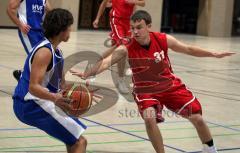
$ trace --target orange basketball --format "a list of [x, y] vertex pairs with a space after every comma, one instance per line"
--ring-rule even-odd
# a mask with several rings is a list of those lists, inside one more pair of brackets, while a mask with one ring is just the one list
[[63, 93], [63, 97], [71, 99], [73, 101], [69, 104], [72, 106], [73, 110], [70, 112], [67, 113], [70, 114], [70, 115], [78, 117], [83, 114], [87, 112], [90, 108], [92, 104], [92, 95], [86, 86], [85, 86], [81, 84], [72, 84], [67, 86]]

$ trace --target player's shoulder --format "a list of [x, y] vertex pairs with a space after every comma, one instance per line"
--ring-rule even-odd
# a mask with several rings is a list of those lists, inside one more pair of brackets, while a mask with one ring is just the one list
[[162, 32], [150, 32], [150, 36], [151, 35], [160, 39], [166, 39], [167, 38], [167, 34]]

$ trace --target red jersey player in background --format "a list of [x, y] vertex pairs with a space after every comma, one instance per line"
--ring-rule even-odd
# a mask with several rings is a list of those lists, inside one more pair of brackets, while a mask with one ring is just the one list
[[[112, 41], [112, 45], [113, 47], [108, 50], [108, 51], [104, 53], [103, 57], [105, 57], [109, 55], [115, 49], [120, 45], [124, 45], [128, 43], [129, 38], [131, 38], [130, 25], [130, 18], [135, 9], [136, 6], [145, 6], [145, 0], [103, 0], [99, 8], [96, 18], [93, 23], [94, 28], [98, 28], [98, 26], [99, 20], [103, 13], [106, 7], [108, 7], [112, 6], [112, 8], [109, 15], [110, 19], [110, 24], [112, 32], [110, 34]], [[123, 59], [117, 63], [119, 79], [117, 87], [121, 93], [125, 94], [129, 93], [129, 90], [126, 85], [124, 79], [125, 63], [126, 59]]]
[[107, 69], [113, 64], [117, 63], [120, 60], [128, 56], [129, 63], [133, 73], [132, 82], [133, 80], [133, 95], [146, 126], [146, 130], [149, 138], [154, 148], [157, 153], [164, 153], [164, 147], [162, 137], [159, 129], [156, 123], [163, 121], [161, 113], [163, 106], [189, 120], [194, 126], [204, 147], [202, 152], [212, 153], [216, 153], [217, 151], [214, 145], [210, 131], [202, 116], [202, 110], [201, 105], [198, 100], [179, 78], [173, 74], [168, 56], [168, 48], [176, 52], [198, 57], [207, 57], [222, 58], [236, 53], [230, 52], [214, 52], [194, 46], [186, 44], [167, 34], [155, 32], [150, 32], [151, 22], [151, 17], [148, 12], [140, 10], [134, 13], [131, 18], [131, 29], [133, 36], [130, 44], [126, 46], [122, 45], [118, 47], [111, 54], [100, 61], [90, 70], [84, 73], [73, 71], [71, 73], [85, 79], [92, 75], [98, 74]]

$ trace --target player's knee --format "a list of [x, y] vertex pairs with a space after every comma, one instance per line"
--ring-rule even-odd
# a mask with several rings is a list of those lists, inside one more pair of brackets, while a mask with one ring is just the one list
[[157, 123], [156, 122], [156, 118], [144, 118], [144, 123], [145, 121], [146, 128], [150, 129], [154, 127], [154, 125], [155, 127]]
[[203, 119], [201, 114], [194, 114], [190, 116], [189, 119], [195, 126], [203, 126], [205, 123]]
[[156, 110], [152, 107], [150, 107], [144, 110], [142, 116], [143, 114], [142, 118], [143, 117], [145, 124], [147, 128], [151, 128], [157, 124], [156, 121]]
[[84, 137], [82, 135], [76, 143], [76, 145], [83, 147], [85, 147], [86, 149], [87, 143], [87, 139]]

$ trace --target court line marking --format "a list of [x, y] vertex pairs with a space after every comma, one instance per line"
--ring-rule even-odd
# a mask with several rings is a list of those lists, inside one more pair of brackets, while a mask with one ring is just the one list
[[[51, 138], [56, 139], [52, 137], [47, 135], [48, 134], [44, 134], [42, 135], [33, 135], [17, 136], [10, 136], [0, 137], [0, 140], [7, 139], [20, 139], [37, 138]], [[118, 131], [114, 131], [116, 132], [87, 132], [83, 134], [86, 135], [100, 135], [105, 134], [103, 135], [113, 134], [117, 134], [121, 133]], [[220, 137], [231, 136], [235, 136], [240, 135], [240, 133], [227, 133], [223, 134], [212, 134], [213, 137]], [[186, 137], [175, 137], [163, 138], [167, 140], [180, 139], [187, 139], [198, 138], [198, 136], [196, 135], [192, 136]], [[144, 133], [147, 131], [145, 130], [129, 130], [125, 132], [136, 133]], [[165, 131], [180, 130], [176, 128], [177, 129], [162, 129], [162, 131]], [[196, 130], [193, 128], [181, 128], [181, 130]], [[217, 127], [219, 126], [216, 126], [213, 128]]]
[[[227, 151], [240, 150], [240, 146], [239, 148], [228, 148], [222, 149], [218, 149], [216, 150], [220, 152], [221, 151]], [[203, 151], [194, 151], [192, 152], [187, 152], [190, 153], [201, 153]]]
[[0, 89], [0, 92], [9, 96], [12, 96], [12, 94], [6, 91]]
[[[149, 139], [136, 135], [122, 130], [116, 128], [106, 125], [103, 124], [92, 120], [85, 118], [81, 118], [92, 123], [94, 123], [110, 129], [121, 132], [122, 133], [135, 137], [139, 138], [143, 140], [150, 141]], [[167, 145], [164, 144], [165, 147], [175, 150], [181, 152], [187, 152], [185, 151], [181, 149], [180, 149]]]
[[[31, 128], [0, 128], [0, 131], [12, 131], [17, 130], [15, 131], [22, 130], [38, 130], [40, 129], [33, 127], [29, 127]], [[138, 123], [129, 123], [113, 124], [105, 124], [108, 126], [123, 126], [138, 125], [144, 125], [144, 123], [136, 122]], [[164, 122], [164, 124], [168, 124], [181, 123], [188, 123], [188, 121], [167, 121], [169, 122]], [[87, 125], [87, 127], [97, 127], [102, 125], [95, 124], [93, 125]]]
[[214, 94], [212, 94], [201, 92], [195, 90], [195, 92], [193, 89], [193, 92], [198, 94], [207, 96], [212, 97], [218, 98], [222, 99], [229, 100], [237, 102], [240, 102], [240, 99], [234, 98], [230, 98], [226, 96], [223, 95], [223, 96], [218, 95]]
[[210, 124], [219, 126], [224, 128], [227, 129], [235, 131], [240, 132], [240, 129], [234, 128], [228, 127], [230, 126], [223, 125], [216, 123], [208, 121], [205, 121]]
[[[34, 127], [30, 127], [28, 128], [0, 128], [0, 132], [3, 131], [20, 131], [24, 130], [22, 131], [27, 130], [39, 130], [39, 129]], [[120, 124], [105, 124], [108, 126], [129, 126], [140, 125], [144, 125], [144, 123], [122, 123]], [[167, 124], [182, 123], [190, 123], [187, 121], [167, 121], [162, 124]], [[95, 124], [93, 125], [87, 125], [87, 127], [99, 127], [100, 125]], [[230, 126], [228, 127], [240, 126], [239, 124], [232, 124], [227, 126]], [[218, 127], [222, 127], [223, 126], [217, 125], [214, 126]], [[182, 128], [177, 128], [180, 129]]]
[[0, 64], [0, 67], [10, 70], [14, 70], [16, 68], [13, 67]]
[[[65, 145], [50, 145], [48, 146], [38, 146], [22, 147], [12, 147], [4, 148], [0, 148], [0, 153], [1, 151], [8, 152], [17, 152], [15, 151], [5, 151], [8, 150], [20, 149], [35, 148], [42, 148], [57, 147], [65, 147]], [[98, 145], [105, 144], [109, 144], [124, 143], [130, 143], [143, 142], [146, 140], [130, 140], [126, 141], [117, 141], [101, 142], [89, 143], [89, 145], [93, 145], [97, 144]], [[239, 150], [240, 148], [224, 148], [222, 149], [218, 149], [218, 151], [236, 150]], [[202, 151], [190, 151], [192, 152], [188, 152], [191, 153], [197, 153]], [[91, 151], [87, 151], [90, 153], [91, 153]]]

